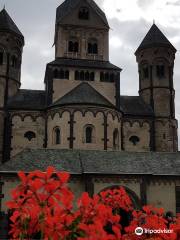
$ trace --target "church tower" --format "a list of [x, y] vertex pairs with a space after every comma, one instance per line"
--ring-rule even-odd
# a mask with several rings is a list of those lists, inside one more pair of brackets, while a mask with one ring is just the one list
[[93, 0], [66, 0], [58, 7], [56, 13], [55, 36], [54, 40], [55, 52], [55, 61], [48, 64], [45, 78], [46, 88], [48, 92], [48, 104], [50, 104], [66, 94], [79, 84], [85, 82], [92, 86], [97, 91], [110, 101], [114, 105], [119, 109], [120, 99], [120, 69], [109, 63], [109, 25], [105, 14], [97, 5]]
[[15, 95], [20, 87], [21, 64], [22, 56], [22, 51], [24, 44], [24, 38], [22, 34], [5, 9], [0, 12], [0, 161], [2, 161], [5, 150], [8, 145], [6, 137], [9, 124], [8, 118], [7, 105], [8, 97]]
[[154, 23], [135, 53], [139, 69], [139, 93], [146, 103], [152, 107], [154, 113], [154, 117], [152, 121], [151, 134], [151, 149], [157, 151], [163, 151], [172, 152], [177, 151], [178, 147], [177, 140], [177, 122], [175, 118], [175, 110], [174, 103], [175, 93], [173, 85], [173, 73], [175, 56], [176, 50], [173, 46], [165, 36], [159, 29]]

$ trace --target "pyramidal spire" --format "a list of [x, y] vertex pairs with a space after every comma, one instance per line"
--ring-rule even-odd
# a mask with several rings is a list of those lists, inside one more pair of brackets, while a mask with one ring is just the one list
[[22, 34], [12, 19], [7, 12], [5, 8], [5, 4], [4, 7], [0, 12], [0, 32], [3, 31], [3, 32], [5, 31], [12, 32], [18, 35], [22, 38], [24, 39], [23, 35]]
[[135, 54], [139, 51], [143, 49], [154, 47], [168, 47], [172, 49], [176, 52], [176, 49], [174, 47], [166, 37], [156, 25], [154, 22], [152, 26], [141, 43], [137, 50], [136, 50]]

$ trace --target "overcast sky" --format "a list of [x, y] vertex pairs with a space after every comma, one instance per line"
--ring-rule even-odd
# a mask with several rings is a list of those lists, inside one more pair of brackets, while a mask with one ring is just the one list
[[[110, 61], [123, 69], [121, 76], [121, 94], [128, 95], [138, 95], [138, 80], [136, 59], [135, 58], [134, 53], [152, 24], [154, 19], [157, 25], [177, 49], [174, 74], [174, 79], [176, 94], [176, 116], [180, 122], [180, 0], [96, 0], [96, 3], [105, 11], [111, 28], [110, 31]], [[22, 0], [0, 0], [0, 8], [3, 8], [4, 4], [6, 5], [6, 9], [9, 13], [25, 37], [25, 44], [23, 56], [22, 71], [22, 88], [40, 89], [44, 88], [43, 82], [46, 64], [54, 59], [54, 48], [52, 48], [54, 36], [55, 17], [56, 9], [64, 0], [32, 0], [28, 1]]]

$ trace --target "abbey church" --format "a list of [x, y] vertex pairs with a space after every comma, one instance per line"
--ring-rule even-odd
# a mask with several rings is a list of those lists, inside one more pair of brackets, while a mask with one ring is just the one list
[[45, 170], [47, 166], [54, 166], [59, 170], [71, 172], [71, 180], [70, 185], [78, 197], [83, 191], [87, 191], [91, 195], [99, 192], [106, 188], [118, 186], [124, 186], [131, 197], [134, 204], [137, 208], [142, 205], [149, 204], [165, 208], [165, 211], [180, 212], [180, 153], [178, 152], [177, 123], [174, 104], [175, 92], [173, 85], [173, 72], [176, 49], [154, 23], [141, 43], [141, 36], [139, 36], [140, 44], [135, 53], [139, 78], [133, 81], [139, 81], [139, 94], [135, 96], [122, 96], [120, 92], [120, 76], [122, 69], [109, 61], [109, 33], [110, 27], [105, 14], [93, 0], [66, 0], [57, 8], [56, 15], [54, 43], [55, 51], [55, 56], [50, 63], [47, 63], [44, 80], [45, 90], [37, 90], [21, 89], [21, 68], [23, 47], [25, 43], [24, 37], [13, 20], [4, 8], [0, 13], [0, 162], [0, 211], [6, 211], [5, 202], [9, 197], [10, 190], [18, 184], [17, 173], [20, 169], [28, 173], [36, 169]]

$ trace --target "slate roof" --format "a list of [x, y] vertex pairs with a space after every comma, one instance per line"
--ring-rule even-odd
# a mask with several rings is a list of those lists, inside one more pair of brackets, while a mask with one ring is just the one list
[[9, 15], [5, 9], [3, 9], [0, 13], [0, 31], [9, 31], [14, 33], [20, 36], [24, 41], [24, 38], [22, 34], [14, 22]]
[[45, 108], [46, 104], [46, 95], [45, 91], [41, 90], [30, 90], [20, 89], [15, 96], [12, 97], [8, 100], [7, 105], [9, 109], [15, 109], [32, 110], [42, 110]]
[[[80, 105], [86, 104], [93, 105], [115, 108], [116, 107], [103, 96], [98, 92], [89, 84], [87, 82], [83, 82], [80, 84], [65, 95], [48, 107], [54, 106], [73, 105], [79, 104]], [[46, 102], [46, 92], [42, 90], [30, 90], [20, 89], [15, 96], [11, 97], [8, 101], [7, 106], [9, 110], [43, 110], [47, 107]], [[148, 117], [153, 116], [153, 111], [151, 107], [145, 103], [141, 97], [137, 96], [120, 96], [120, 109], [125, 115], [144, 116]]]
[[66, 66], [73, 67], [91, 68], [100, 69], [117, 70], [121, 71], [122, 69], [112, 64], [108, 61], [91, 60], [79, 59], [62, 58], [58, 58], [48, 64], [49, 65], [60, 66], [58, 65], [63, 66], [68, 67]]
[[166, 37], [154, 23], [152, 26], [145, 37], [136, 51], [136, 53], [140, 50], [151, 47], [158, 47], [160, 46], [165, 47], [169, 47], [176, 51], [176, 49], [174, 47]]
[[139, 96], [120, 96], [120, 108], [122, 112], [126, 115], [143, 116], [153, 116], [153, 111], [151, 107], [145, 103], [141, 97]]
[[111, 107], [116, 107], [112, 104], [104, 97], [98, 92], [89, 84], [87, 82], [83, 82], [69, 92], [61, 98], [54, 103], [53, 102], [53, 106], [63, 105], [72, 104], [82, 104], [99, 105]]
[[[56, 15], [56, 22], [57, 24], [66, 16], [78, 5], [81, 0], [66, 0], [57, 8]], [[102, 19], [105, 24], [109, 27], [107, 19], [105, 14], [93, 0], [86, 0], [90, 5], [95, 11]], [[84, 1], [86, 1], [84, 0], [82, 0]]]
[[121, 152], [109, 151], [67, 150], [63, 150], [41, 149], [31, 150], [27, 149], [20, 153], [15, 156], [11, 161], [7, 162], [0, 166], [0, 172], [16, 172], [20, 170], [27, 172], [39, 169], [40, 170], [45, 170], [49, 166], [54, 166], [57, 170], [70, 172], [72, 174], [80, 174], [84, 173], [89, 174], [118, 174], [149, 175], [180, 176], [180, 152], [174, 153], [143, 152], [139, 153], [135, 152]]

